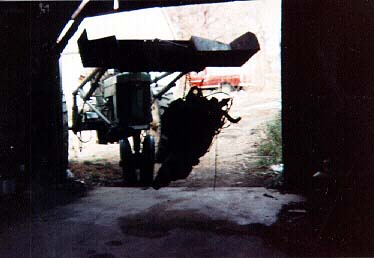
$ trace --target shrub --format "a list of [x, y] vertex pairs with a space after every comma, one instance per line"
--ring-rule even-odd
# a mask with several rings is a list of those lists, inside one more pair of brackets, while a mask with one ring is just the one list
[[276, 117], [276, 118], [267, 124], [265, 132], [266, 137], [262, 141], [259, 146], [257, 150], [258, 155], [262, 157], [260, 159], [258, 163], [261, 166], [267, 166], [275, 164], [282, 163], [282, 134], [281, 121], [281, 117], [280, 112]]

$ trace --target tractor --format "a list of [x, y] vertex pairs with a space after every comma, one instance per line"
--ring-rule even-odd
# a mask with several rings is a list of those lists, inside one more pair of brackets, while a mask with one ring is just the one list
[[[78, 39], [78, 45], [83, 66], [96, 68], [80, 84], [73, 93], [72, 127], [70, 128], [75, 133], [85, 130], [96, 130], [99, 144], [118, 142], [120, 147], [120, 165], [123, 171], [123, 178], [126, 185], [133, 186], [150, 186], [154, 181], [154, 168], [156, 153], [155, 137], [150, 133], [150, 126], [153, 119], [151, 108], [166, 93], [173, 87], [180, 78], [192, 71], [198, 72], [209, 66], [221, 67], [230, 66], [241, 66], [260, 49], [256, 36], [252, 33], [248, 32], [228, 44], [193, 36], [188, 40], [118, 40], [113, 36], [92, 40], [88, 40], [85, 30]], [[158, 153], [166, 149], [170, 152], [179, 152], [172, 148], [166, 148], [166, 132], [173, 136], [173, 131], [181, 130], [173, 127], [173, 121], [167, 121], [168, 129], [161, 124], [161, 135], [158, 142]], [[212, 139], [208, 138], [207, 143], [201, 149], [191, 162], [175, 162], [188, 164], [185, 168], [187, 175], [196, 161], [207, 149]], [[170, 181], [181, 177], [170, 176], [170, 171], [161, 176], [163, 182], [154, 188], [167, 185]], [[197, 88], [189, 92], [190, 100], [200, 103], [198, 97], [203, 98]], [[162, 86], [158, 85], [159, 80], [167, 77], [171, 78], [169, 84]], [[216, 101], [213, 105], [204, 105], [208, 107], [223, 109]], [[221, 112], [220, 117], [224, 116], [234, 121], [228, 114], [227, 110]], [[160, 76], [153, 77], [150, 72], [162, 72]], [[217, 123], [216, 127], [209, 134], [215, 133], [221, 124]], [[168, 158], [159, 160], [162, 164], [174, 158]], [[79, 96], [84, 104], [78, 105]], [[207, 114], [206, 120], [212, 117], [212, 113]], [[174, 124], [182, 128], [183, 124]], [[188, 150], [193, 153], [193, 146]], [[88, 90], [83, 89], [88, 84]], [[190, 155], [184, 153], [184, 158]], [[175, 138], [184, 136], [180, 134]], [[173, 117], [167, 115], [165, 110], [166, 117]]]

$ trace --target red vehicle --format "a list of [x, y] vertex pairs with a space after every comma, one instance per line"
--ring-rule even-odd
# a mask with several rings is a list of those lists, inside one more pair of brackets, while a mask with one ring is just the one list
[[215, 89], [221, 87], [228, 87], [232, 89], [238, 89], [240, 86], [241, 78], [240, 74], [236, 71], [237, 73], [226, 74], [230, 72], [227, 68], [223, 70], [219, 68], [205, 68], [202, 72], [196, 73], [190, 73], [190, 83], [191, 87], [195, 86], [200, 87], [207, 89]]

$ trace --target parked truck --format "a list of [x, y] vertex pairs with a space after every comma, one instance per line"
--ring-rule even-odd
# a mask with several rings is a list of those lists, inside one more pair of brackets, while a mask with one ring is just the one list
[[190, 85], [193, 87], [201, 87], [202, 89], [213, 90], [221, 90], [225, 91], [240, 90], [241, 88], [241, 72], [240, 68], [236, 67], [235, 68], [231, 67], [230, 68], [224, 67], [208, 67], [198, 73], [194, 72], [190, 73]]

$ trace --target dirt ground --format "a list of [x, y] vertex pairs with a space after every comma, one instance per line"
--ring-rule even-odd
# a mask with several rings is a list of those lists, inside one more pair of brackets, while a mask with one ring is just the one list
[[[231, 93], [234, 100], [230, 113], [233, 117], [241, 116], [242, 120], [237, 124], [232, 124], [227, 128], [223, 129], [213, 143], [208, 153], [200, 159], [200, 164], [195, 167], [189, 177], [185, 180], [180, 180], [172, 183], [171, 186], [208, 187], [253, 186], [264, 186], [264, 182], [275, 175], [269, 168], [259, 167], [257, 163], [259, 159], [256, 152], [256, 148], [264, 137], [264, 129], [267, 123], [274, 118], [281, 108], [280, 90], [273, 88], [264, 89], [250, 88], [249, 89]], [[82, 141], [88, 142], [80, 144], [76, 136], [70, 132], [70, 148], [69, 153], [70, 169], [76, 177], [92, 185], [112, 186], [122, 183], [122, 173], [119, 164], [119, 144], [100, 145], [96, 144], [96, 132], [82, 132]], [[156, 163], [155, 174], [160, 166]]]

